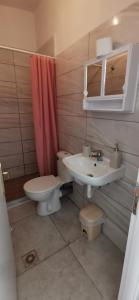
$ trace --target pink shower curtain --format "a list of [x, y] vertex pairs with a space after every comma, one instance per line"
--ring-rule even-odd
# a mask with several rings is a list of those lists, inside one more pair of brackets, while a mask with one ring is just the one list
[[50, 58], [39, 56], [33, 55], [31, 59], [32, 84], [33, 111], [34, 123], [36, 148], [38, 168], [39, 170], [40, 176], [53, 174], [56, 175], [56, 153], [58, 150], [57, 125], [56, 124], [56, 91], [55, 68], [55, 60]]

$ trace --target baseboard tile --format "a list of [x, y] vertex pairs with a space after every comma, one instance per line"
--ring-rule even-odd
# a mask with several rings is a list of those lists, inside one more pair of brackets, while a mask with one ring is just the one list
[[105, 224], [103, 226], [103, 232], [117, 247], [123, 252], [125, 252], [126, 247], [127, 237], [126, 233], [125, 233], [116, 225], [108, 219], [106, 219]]
[[19, 206], [26, 203], [30, 202], [32, 200], [29, 200], [25, 195], [24, 197], [16, 199], [16, 200], [11, 201], [7, 203], [8, 210], [15, 207]]

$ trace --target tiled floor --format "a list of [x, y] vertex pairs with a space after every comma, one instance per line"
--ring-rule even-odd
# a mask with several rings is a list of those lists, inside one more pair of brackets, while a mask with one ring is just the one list
[[[71, 201], [66, 198], [62, 201], [62, 209], [57, 213], [48, 217], [40, 217], [36, 215], [34, 203], [30, 202], [16, 208], [12, 208], [9, 212], [10, 221], [13, 225], [13, 239], [16, 258], [18, 290], [18, 300], [107, 300], [116, 300], [120, 281], [123, 260], [123, 256], [119, 250], [114, 246], [112, 242], [102, 235], [95, 241], [91, 242], [87, 241], [86, 237], [82, 236], [78, 216], [78, 209]], [[26, 255], [31, 251], [36, 251], [36, 260], [31, 264], [25, 263]]]

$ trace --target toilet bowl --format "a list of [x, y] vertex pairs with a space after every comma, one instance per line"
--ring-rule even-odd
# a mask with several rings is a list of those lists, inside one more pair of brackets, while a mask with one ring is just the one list
[[61, 205], [60, 198], [62, 195], [60, 188], [64, 183], [71, 182], [72, 178], [62, 161], [65, 156], [69, 156], [72, 154], [68, 154], [70, 153], [63, 151], [61, 151], [57, 153], [57, 159], [58, 177], [53, 176], [53, 175], [37, 177], [29, 181], [24, 184], [24, 189], [26, 196], [30, 199], [34, 201], [37, 201], [37, 211], [38, 215], [42, 216], [46, 216], [51, 214], [61, 209]]
[[36, 178], [33, 179], [24, 184], [24, 190], [28, 198], [30, 199], [38, 202], [37, 209], [37, 214], [43, 216], [48, 215], [57, 211], [61, 208], [60, 197], [61, 196], [60, 187], [62, 185], [62, 181], [59, 177], [55, 177], [52, 175], [48, 176], [44, 176]]

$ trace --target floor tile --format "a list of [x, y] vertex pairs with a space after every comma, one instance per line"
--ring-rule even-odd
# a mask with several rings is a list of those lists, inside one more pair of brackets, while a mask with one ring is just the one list
[[29, 202], [18, 206], [10, 209], [9, 208], [8, 212], [10, 223], [14, 224], [15, 223], [22, 220], [23, 219], [30, 216], [35, 214], [36, 212], [36, 206], [34, 202], [33, 201], [29, 201]]
[[19, 274], [26, 270], [25, 269], [23, 262], [23, 258], [22, 257], [27, 253], [33, 250], [35, 250], [37, 253], [39, 260], [40, 261], [53, 254], [60, 249], [66, 245], [64, 244], [66, 244], [49, 217], [40, 217], [36, 215], [34, 215], [17, 222], [14, 226], [13, 235], [13, 239], [16, 258], [17, 272]]
[[58, 212], [55, 214], [51, 216], [52, 221], [54, 222], [59, 231], [60, 231], [66, 242], [70, 242], [75, 240], [81, 236], [81, 231], [79, 219], [79, 209], [74, 205], [72, 201], [67, 198], [64, 198], [62, 202], [62, 209]]
[[68, 248], [65, 248], [53, 256], [49, 258], [45, 261], [22, 275], [18, 277], [18, 286], [19, 300], [79, 300], [102, 300], [102, 298], [94, 285], [90, 280], [76, 259]]
[[121, 273], [122, 273], [123, 255], [117, 247], [109, 240], [105, 236], [101, 235], [97, 240], [90, 242], [84, 237], [70, 245], [71, 248], [74, 254], [81, 264], [89, 276], [95, 284], [103, 296], [105, 300], [117, 300], [117, 294], [119, 289]]

